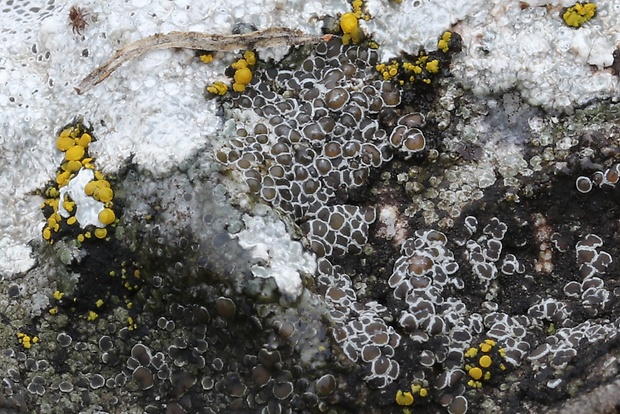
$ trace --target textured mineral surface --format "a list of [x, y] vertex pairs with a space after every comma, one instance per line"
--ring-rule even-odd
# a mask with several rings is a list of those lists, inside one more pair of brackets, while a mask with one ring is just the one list
[[[620, 0], [584, 4], [560, 0], [520, 2], [412, 0], [326, 1], [185, 1], [67, 2], [3, 0], [0, 16], [0, 146], [1, 152], [0, 247], [0, 413], [544, 413], [613, 413], [619, 405], [620, 341], [620, 215], [618, 211], [620, 171], [620, 106], [617, 102], [620, 65]], [[305, 33], [311, 40], [296, 46], [262, 40], [256, 50], [194, 50], [175, 48], [147, 51], [122, 65], [104, 81], [79, 96], [73, 88], [117, 50], [155, 33], [184, 32], [250, 36], [268, 29], [275, 35]]]

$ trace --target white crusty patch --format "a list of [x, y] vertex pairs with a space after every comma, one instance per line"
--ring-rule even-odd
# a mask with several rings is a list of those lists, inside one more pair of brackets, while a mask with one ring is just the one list
[[271, 215], [265, 216], [252, 216], [245, 214], [243, 218], [246, 229], [236, 234], [240, 245], [244, 248], [251, 250], [254, 258], [261, 262], [253, 266], [252, 270], [255, 276], [264, 278], [273, 277], [281, 293], [292, 298], [297, 298], [303, 292], [303, 286], [301, 278], [301, 273], [313, 275], [316, 270], [316, 260], [312, 254], [305, 252], [300, 242], [292, 240], [285, 227], [284, 223]]

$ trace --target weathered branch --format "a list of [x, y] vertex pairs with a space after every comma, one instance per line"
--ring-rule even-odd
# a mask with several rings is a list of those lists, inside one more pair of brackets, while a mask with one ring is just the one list
[[164, 34], [156, 34], [134, 42], [119, 50], [107, 61], [84, 78], [76, 89], [77, 94], [82, 94], [103, 81], [115, 70], [124, 63], [148, 51], [172, 48], [185, 48], [198, 50], [219, 51], [230, 51], [244, 49], [253, 49], [289, 45], [298, 45], [310, 43], [317, 43], [323, 40], [327, 40], [329, 36], [310, 35], [286, 28], [271, 28], [246, 34], [226, 35], [207, 34], [198, 32], [172, 32]]

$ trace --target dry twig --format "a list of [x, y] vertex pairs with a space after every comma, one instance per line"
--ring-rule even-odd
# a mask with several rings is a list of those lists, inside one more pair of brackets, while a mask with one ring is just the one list
[[317, 43], [323, 40], [328, 40], [329, 36], [308, 35], [294, 30], [283, 28], [271, 28], [246, 34], [228, 35], [207, 34], [198, 32], [172, 32], [164, 34], [156, 34], [134, 42], [119, 50], [107, 61], [84, 78], [76, 89], [77, 94], [82, 94], [103, 81], [122, 64], [148, 51], [172, 48], [185, 48], [198, 50], [221, 51], [230, 51], [244, 49], [251, 49], [290, 45], [298, 45], [310, 43]]

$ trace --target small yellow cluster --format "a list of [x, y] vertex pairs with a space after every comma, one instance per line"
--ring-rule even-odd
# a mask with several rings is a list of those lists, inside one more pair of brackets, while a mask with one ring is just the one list
[[[42, 232], [43, 238], [53, 244], [55, 234], [61, 231], [63, 223], [71, 227], [78, 222], [75, 216], [75, 203], [66, 193], [60, 201], [61, 189], [69, 184], [71, 180], [82, 168], [94, 170], [95, 179], [87, 184], [84, 189], [86, 194], [103, 203], [105, 207], [99, 214], [100, 221], [106, 226], [115, 222], [116, 218], [111, 206], [114, 194], [110, 184], [100, 171], [95, 170], [94, 161], [88, 154], [88, 147], [92, 140], [90, 132], [82, 125], [78, 123], [62, 130], [56, 141], [56, 148], [64, 153], [64, 159], [56, 175], [55, 184], [49, 187], [45, 192], [46, 199], [41, 207], [47, 218], [47, 222]], [[102, 239], [107, 237], [107, 231], [104, 227], [95, 229], [93, 233], [89, 231], [77, 236], [78, 241], [82, 242], [93, 235], [98, 238]], [[65, 221], [59, 212], [61, 208], [70, 214]]]
[[[58, 290], [57, 290], [53, 292], [53, 299], [54, 299], [59, 303], [60, 303], [65, 295], [65, 293]], [[49, 309], [49, 314], [54, 315], [58, 314], [59, 308], [58, 310], [58, 306], [55, 306]]]
[[208, 86], [207, 85], [206, 91], [214, 95], [217, 95], [222, 96], [226, 94], [228, 90], [228, 86], [223, 82], [221, 81], [217, 81], [212, 84]]
[[438, 49], [445, 53], [449, 52], [450, 42], [452, 38], [452, 33], [453, 32], [447, 31], [442, 34], [442, 35], [438, 42], [438, 46], [437, 44]]
[[445, 31], [437, 41], [437, 51], [433, 51], [428, 54], [422, 49], [416, 56], [406, 55], [402, 58], [394, 59], [385, 63], [379, 63], [375, 67], [385, 81], [396, 81], [402, 86], [407, 84], [411, 84], [417, 81], [427, 84], [431, 84], [433, 78], [441, 72], [443, 67], [449, 66], [451, 53], [458, 53], [461, 49], [462, 41], [459, 35], [449, 31]]
[[365, 20], [369, 20], [370, 16], [369, 15], [364, 13], [363, 10], [363, 1], [361, 0], [353, 0], [352, 3], [352, 11], [355, 15], [357, 18], [361, 18]]
[[439, 60], [435, 59], [430, 59], [428, 55], [421, 53], [415, 62], [403, 61], [402, 63], [398, 60], [394, 59], [387, 63], [380, 63], [375, 66], [376, 70], [380, 72], [384, 81], [397, 80], [401, 86], [407, 83], [412, 83], [419, 79], [425, 83], [430, 84], [431, 80], [427, 75], [433, 75], [439, 73], [440, 69]]
[[31, 348], [33, 344], [37, 343], [39, 340], [38, 336], [31, 336], [25, 333], [19, 332], [16, 335], [19, 343], [26, 349], [30, 349]]
[[86, 195], [91, 196], [98, 201], [105, 203], [111, 202], [113, 198], [114, 194], [110, 184], [103, 176], [99, 171], [95, 171], [95, 180], [91, 181], [84, 187], [84, 191]]
[[582, 26], [586, 22], [593, 18], [596, 12], [597, 5], [593, 3], [577, 3], [570, 7], [569, 7], [563, 12], [562, 17], [566, 24], [569, 26], [577, 28]]
[[359, 18], [355, 13], [351, 12], [347, 12], [342, 15], [340, 21], [340, 26], [343, 33], [342, 42], [345, 45], [352, 43], [356, 44], [360, 43], [363, 39], [363, 34], [360, 29], [358, 19]]
[[[256, 54], [252, 51], [245, 51], [243, 57], [234, 62], [231, 66], [232, 70], [234, 70], [232, 89], [236, 92], [243, 92], [248, 84], [252, 81], [253, 74], [252, 71], [256, 63]], [[222, 96], [226, 94], [228, 90], [228, 86], [223, 82], [217, 81], [206, 87], [207, 92], [216, 95]]]
[[505, 356], [505, 350], [498, 347], [496, 341], [491, 339], [487, 339], [476, 347], [472, 347], [467, 350], [465, 354], [466, 361], [465, 370], [470, 378], [466, 384], [474, 388], [482, 388], [482, 381], [489, 381], [492, 376], [492, 371], [498, 369], [500, 372], [506, 370], [506, 365], [502, 361]]
[[234, 77], [233, 75], [234, 82], [232, 86], [233, 90], [237, 92], [243, 92], [246, 86], [251, 82], [253, 74], [252, 73], [252, 69], [256, 62], [256, 57], [254, 52], [250, 51], [246, 51], [244, 54], [244, 57], [238, 60], [231, 65], [234, 70], [235, 68]]
[[[106, 273], [112, 278], [115, 278], [117, 287], [119, 283], [128, 292], [135, 292], [140, 288], [142, 276], [136, 261], [122, 261], [120, 264], [120, 272], [112, 270]], [[95, 293], [94, 297], [87, 299], [83, 297], [81, 302], [90, 308], [86, 313], [80, 316], [88, 321], [96, 321], [105, 310], [106, 306], [113, 301], [108, 300], [109, 296], [106, 295], [100, 296]], [[69, 308], [75, 310], [74, 306], [79, 300], [76, 296], [66, 300], [64, 292], [57, 290], [51, 295], [57, 304], [48, 310], [51, 315], [57, 315], [60, 311], [59, 307], [65, 305], [69, 305]], [[133, 306], [130, 296], [125, 295], [124, 298], [127, 310], [131, 310]], [[130, 329], [134, 329], [136, 325], [131, 319]]]
[[128, 316], [127, 319], [127, 323], [129, 331], [134, 330], [137, 328], [137, 324], [131, 316]]
[[[375, 66], [376, 70], [380, 72], [384, 80], [390, 80], [396, 77], [398, 73], [400, 67], [400, 63], [396, 60], [392, 60], [387, 63], [380, 63]], [[411, 65], [407, 62], [403, 62], [403, 69], [405, 65]]]
[[371, 17], [363, 11], [363, 0], [352, 0], [352, 12], [348, 12], [343, 14], [340, 19], [340, 27], [343, 33], [342, 43], [346, 45], [350, 43], [358, 44], [365, 38], [359, 26], [359, 18], [368, 21]]
[[407, 391], [398, 390], [396, 396], [395, 400], [398, 405], [403, 406], [408, 406], [412, 405], [417, 397], [424, 398], [428, 396], [428, 389], [417, 384], [411, 384], [411, 391], [407, 390]]
[[207, 64], [212, 62], [214, 59], [214, 53], [210, 52], [203, 51], [199, 51], [198, 53], [197, 51], [197, 55], [202, 62]]

